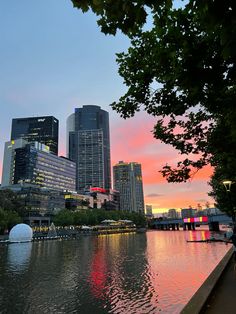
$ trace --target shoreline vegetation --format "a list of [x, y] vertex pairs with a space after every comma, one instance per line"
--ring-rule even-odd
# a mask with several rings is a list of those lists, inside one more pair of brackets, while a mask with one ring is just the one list
[[126, 211], [109, 211], [102, 209], [85, 209], [87, 210], [74, 211], [66, 210], [62, 210], [55, 215], [52, 220], [55, 225], [64, 227], [69, 226], [84, 226], [82, 225], [91, 226], [95, 226], [101, 224], [101, 222], [105, 220], [122, 221], [129, 220], [139, 228], [146, 227], [147, 221], [145, 215], [141, 213], [130, 212]]
[[[58, 212], [55, 216], [51, 217], [51, 222], [53, 222], [55, 230], [55, 234], [62, 238], [66, 237], [67, 238], [76, 237], [83, 234], [88, 235], [111, 234], [115, 233], [138, 232], [145, 232], [147, 222], [144, 214], [125, 211], [107, 211], [103, 209], [89, 209], [77, 211], [72, 211], [66, 209]], [[34, 233], [34, 238], [42, 239], [53, 238], [58, 238], [55, 236], [53, 237], [48, 235], [50, 231], [50, 226], [42, 225], [43, 226], [36, 225], [31, 225]], [[2, 240], [7, 240], [11, 228], [8, 228], [1, 237]]]

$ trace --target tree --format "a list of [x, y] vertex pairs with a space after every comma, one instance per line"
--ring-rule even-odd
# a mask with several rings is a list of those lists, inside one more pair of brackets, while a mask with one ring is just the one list
[[0, 234], [2, 233], [7, 229], [8, 231], [15, 225], [21, 222], [22, 221], [19, 215], [14, 211], [7, 211], [0, 208]]
[[6, 212], [4, 211], [0, 208], [0, 235], [7, 227], [7, 223]]
[[[124, 211], [107, 211], [103, 209], [87, 209], [89, 210], [71, 211], [67, 210], [63, 210], [56, 214], [54, 218], [54, 223], [61, 226], [76, 225], [95, 225], [100, 224], [103, 220], [107, 219], [116, 220], [124, 219], [131, 220], [138, 226], [146, 226], [146, 218], [144, 214]], [[0, 214], [1, 216], [1, 211]]]
[[[131, 39], [131, 46], [126, 53], [117, 53], [117, 59], [119, 66], [119, 72], [128, 88], [127, 93], [111, 106], [124, 118], [129, 118], [142, 109], [157, 119], [153, 131], [154, 137], [165, 143], [173, 146], [183, 157], [174, 168], [172, 165], [165, 165], [161, 172], [168, 182], [182, 182], [188, 180], [197, 171], [208, 164], [225, 169], [231, 167], [236, 149], [236, 113], [235, 109], [236, 91], [235, 83], [236, 75], [236, 2], [232, 0], [225, 1], [215, 0], [190, 0], [186, 5], [176, 9], [171, 0], [119, 0], [115, 1], [107, 0], [72, 0], [75, 6], [85, 12], [90, 9], [99, 16], [98, 24], [105, 34], [115, 34], [119, 29]], [[143, 27], [148, 18], [150, 14], [153, 22], [149, 29]], [[231, 172], [231, 180], [236, 180], [236, 172]]]
[[67, 210], [62, 210], [55, 215], [53, 219], [53, 222], [56, 224], [54, 225], [64, 226], [73, 225], [74, 223], [74, 219], [73, 212], [70, 211], [66, 209]]
[[231, 216], [234, 223], [235, 223], [236, 219], [236, 185], [234, 180], [231, 186], [230, 191], [226, 191], [225, 186], [224, 188], [223, 181], [226, 179], [231, 178], [232, 174], [236, 174], [236, 160], [235, 158], [234, 168], [229, 169], [225, 168], [222, 166], [218, 166], [216, 167], [212, 177], [210, 183], [212, 190], [210, 194], [215, 200], [216, 204], [215, 204], [221, 211], [225, 212], [230, 216]]
[[17, 193], [16, 193], [9, 189], [3, 189], [5, 190], [0, 190], [0, 208], [1, 208], [8, 211], [15, 211], [20, 215], [22, 216], [24, 212], [24, 208], [22, 200], [18, 197]]
[[4, 232], [5, 229], [9, 230], [16, 224], [20, 223], [22, 220], [20, 216], [24, 212], [23, 207], [21, 200], [19, 200], [16, 193], [8, 189], [4, 190], [0, 190], [0, 233]]

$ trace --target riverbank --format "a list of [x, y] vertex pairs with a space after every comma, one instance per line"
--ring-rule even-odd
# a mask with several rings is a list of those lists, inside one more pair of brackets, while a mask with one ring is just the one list
[[207, 300], [201, 312], [201, 313], [212, 314], [223, 314], [221, 313], [229, 314], [235, 312], [235, 307], [236, 301], [235, 303], [236, 280], [236, 274], [235, 263], [232, 257], [228, 263], [222, 275], [213, 290], [210, 296]]

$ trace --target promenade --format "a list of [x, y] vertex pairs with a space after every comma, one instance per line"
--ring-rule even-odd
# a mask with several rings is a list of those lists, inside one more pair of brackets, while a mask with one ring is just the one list
[[212, 292], [203, 309], [200, 313], [215, 314], [229, 314], [236, 313], [236, 298], [235, 294], [236, 288], [236, 268], [234, 271], [234, 262], [233, 258], [231, 258], [223, 273]]

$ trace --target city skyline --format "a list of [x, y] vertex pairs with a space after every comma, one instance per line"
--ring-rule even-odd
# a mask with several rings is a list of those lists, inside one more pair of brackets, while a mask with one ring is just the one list
[[118, 67], [115, 62], [115, 53], [126, 50], [129, 44], [128, 40], [120, 34], [115, 37], [102, 35], [97, 25], [95, 16], [90, 13], [84, 14], [73, 8], [71, 1], [60, 3], [55, 0], [39, 2], [36, 7], [30, 0], [14, 1], [10, 4], [1, 2], [0, 7], [0, 43], [2, 48], [0, 52], [0, 64], [1, 68], [0, 81], [0, 96], [1, 110], [0, 123], [1, 127], [0, 148], [0, 170], [2, 167], [4, 143], [10, 139], [11, 119], [47, 115], [55, 116], [59, 121], [59, 155], [66, 155], [66, 119], [76, 107], [84, 105], [98, 105], [103, 109], [109, 112], [110, 120], [111, 152], [111, 165], [115, 164], [121, 160], [128, 162], [139, 162], [142, 166], [144, 186], [145, 204], [153, 204], [153, 212], [163, 212], [164, 209], [186, 207], [191, 204], [194, 208], [198, 202], [204, 205], [208, 200], [212, 205], [213, 201], [207, 195], [209, 188], [206, 183], [212, 170], [208, 167], [196, 174], [194, 179], [190, 183], [176, 184], [168, 184], [158, 171], [167, 163], [174, 163], [181, 158], [172, 148], [161, 143], [153, 138], [151, 132], [155, 119], [142, 112], [128, 120], [121, 119], [117, 113], [111, 110], [109, 104], [118, 99], [126, 90], [117, 72]]

